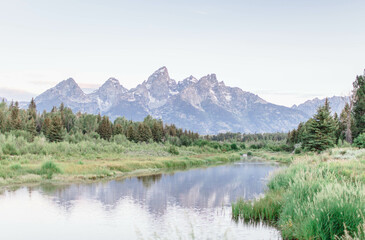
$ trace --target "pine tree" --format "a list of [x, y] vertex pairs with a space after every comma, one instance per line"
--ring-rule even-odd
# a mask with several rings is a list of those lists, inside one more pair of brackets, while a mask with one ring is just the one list
[[325, 105], [318, 108], [317, 112], [307, 123], [307, 133], [303, 140], [303, 144], [306, 149], [313, 151], [322, 151], [333, 146], [335, 142], [335, 137], [336, 125], [330, 113], [330, 109], [328, 99], [325, 100]]
[[4, 112], [0, 109], [0, 132], [4, 133], [5, 131], [5, 126], [6, 122], [5, 120], [5, 116]]
[[29, 121], [32, 117], [35, 121], [37, 113], [36, 108], [36, 104], [33, 98], [32, 98], [30, 103], [28, 107], [28, 119]]
[[64, 136], [63, 135], [63, 127], [60, 116], [54, 115], [52, 118], [51, 124], [48, 135], [48, 138], [50, 142], [59, 142], [63, 141]]
[[162, 140], [163, 134], [163, 130], [162, 123], [155, 122], [153, 125], [152, 132], [152, 136], [154, 141], [157, 142], [161, 142]]
[[112, 129], [111, 122], [110, 122], [108, 117], [104, 116], [101, 121], [97, 130], [97, 132], [100, 136], [102, 138], [106, 140], [109, 140], [112, 135]]
[[144, 142], [148, 142], [150, 138], [151, 139], [152, 138], [152, 134], [150, 129], [147, 125], [143, 123], [139, 123], [138, 128], [138, 141]]
[[353, 132], [353, 137], [355, 138], [360, 134], [365, 132], [365, 76], [358, 76], [353, 84], [353, 110], [352, 108], [354, 121]]
[[11, 129], [16, 130], [20, 130], [21, 128], [21, 120], [19, 114], [19, 105], [17, 101], [14, 106], [13, 104], [11, 107]]
[[36, 128], [36, 124], [33, 118], [29, 119], [31, 120], [28, 120], [27, 126], [27, 130], [31, 135], [32, 136], [31, 141], [33, 141], [35, 136], [36, 136], [37, 133]]
[[127, 131], [126, 136], [129, 141], [136, 141], [135, 132], [134, 128], [133, 128], [132, 124], [130, 124], [127, 129]]
[[120, 135], [118, 134], [122, 135], [124, 131], [123, 132], [123, 127], [119, 124], [115, 124], [113, 130], [113, 135]]
[[51, 125], [51, 119], [49, 117], [45, 117], [44, 121], [42, 125], [41, 131], [43, 132], [44, 136], [46, 136], [48, 138]]

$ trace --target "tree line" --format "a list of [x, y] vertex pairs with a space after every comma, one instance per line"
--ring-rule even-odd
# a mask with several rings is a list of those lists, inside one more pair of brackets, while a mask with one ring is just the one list
[[151, 116], [147, 116], [142, 122], [128, 120], [123, 117], [119, 117], [112, 122], [107, 116], [96, 115], [78, 112], [75, 115], [70, 108], [65, 107], [63, 103], [58, 107], [54, 107], [50, 112], [45, 111], [38, 113], [34, 99], [32, 99], [27, 109], [20, 109], [18, 102], [11, 102], [8, 106], [3, 100], [0, 104], [0, 133], [22, 131], [27, 133], [27, 140], [32, 141], [37, 135], [43, 135], [51, 142], [59, 142], [64, 141], [67, 136], [76, 137], [82, 135], [87, 135], [93, 138], [101, 138], [105, 140], [110, 140], [112, 136], [119, 135], [124, 135], [129, 141], [140, 142], [164, 142], [168, 140], [174, 143], [187, 146], [199, 138], [199, 134], [186, 129], [178, 128], [173, 124], [164, 124], [162, 120], [152, 118]]

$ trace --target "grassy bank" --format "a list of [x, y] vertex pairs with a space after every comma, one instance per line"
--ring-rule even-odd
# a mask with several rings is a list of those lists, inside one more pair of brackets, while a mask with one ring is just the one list
[[[291, 165], [273, 176], [268, 185], [268, 191], [264, 197], [253, 201], [245, 201], [241, 200], [232, 205], [233, 216], [237, 219], [244, 219], [245, 221], [260, 220], [270, 221], [281, 229], [283, 238], [288, 239], [365, 239], [365, 161], [365, 150], [348, 149], [333, 149], [321, 154], [304, 154], [293, 157]], [[260, 154], [269, 158], [286, 158], [283, 154], [273, 155], [261, 152]]]
[[67, 182], [96, 180], [151, 173], [158, 171], [178, 169], [185, 169], [194, 167], [225, 163], [240, 160], [239, 153], [234, 151], [226, 152], [206, 146], [201, 147], [197, 146], [182, 147], [177, 147], [172, 145], [159, 143], [137, 143], [131, 142], [122, 137], [107, 141], [100, 139], [91, 140], [74, 143], [65, 142], [55, 143], [51, 143], [40, 137], [36, 137], [33, 142], [29, 142], [20, 137], [8, 136], [0, 135], [0, 186], [5, 186], [14, 184], [37, 183], [47, 181], [63, 183]]

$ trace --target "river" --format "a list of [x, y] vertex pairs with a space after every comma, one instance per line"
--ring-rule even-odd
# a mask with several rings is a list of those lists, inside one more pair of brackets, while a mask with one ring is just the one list
[[261, 162], [237, 162], [237, 163], [141, 177], [135, 177], [119, 180], [86, 184], [73, 184], [65, 186], [43, 185], [32, 187], [22, 187], [15, 190], [5, 190], [0, 195], [0, 217], [1, 239], [35, 239], [39, 240], [48, 239], [157, 239], [281, 239], [280, 232], [276, 229], [261, 223], [249, 224], [240, 221], [236, 222], [231, 219], [231, 203], [239, 198], [252, 199], [259, 196], [264, 192], [269, 174], [278, 168], [278, 165]]

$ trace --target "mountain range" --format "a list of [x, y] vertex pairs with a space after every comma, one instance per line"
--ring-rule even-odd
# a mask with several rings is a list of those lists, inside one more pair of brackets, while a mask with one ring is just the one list
[[[315, 99], [291, 108], [270, 103], [252, 93], [244, 91], [240, 88], [226, 86], [223, 81], [218, 81], [216, 74], [209, 74], [198, 79], [192, 76], [178, 82], [170, 78], [167, 68], [163, 67], [156, 71], [146, 80], [136, 87], [129, 90], [122, 86], [116, 78], [109, 78], [100, 88], [89, 94], [84, 93], [74, 79], [70, 78], [61, 82], [54, 87], [46, 91], [35, 98], [38, 111], [51, 110], [53, 106], [59, 106], [62, 102], [76, 112], [85, 112], [95, 114], [107, 115], [112, 119], [122, 116], [135, 121], [141, 121], [148, 115], [161, 119], [167, 123], [173, 123], [180, 127], [196, 131], [202, 134], [214, 134], [226, 131], [247, 133], [274, 132], [285, 132], [294, 128], [301, 122], [309, 119], [312, 114], [323, 100]], [[333, 109], [342, 109], [345, 100], [340, 97], [333, 97], [331, 101]]]

